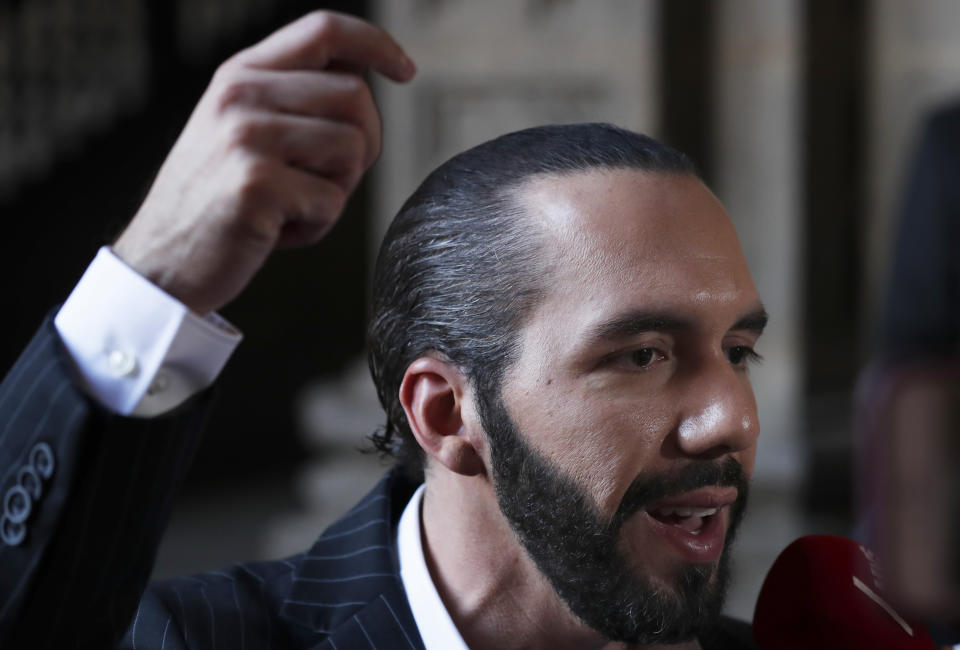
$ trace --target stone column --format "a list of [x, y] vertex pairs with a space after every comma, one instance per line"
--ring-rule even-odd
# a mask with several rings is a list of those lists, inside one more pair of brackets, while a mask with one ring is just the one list
[[733, 219], [758, 290], [772, 320], [759, 348], [766, 361], [751, 371], [758, 404], [762, 432], [757, 467], [758, 477], [793, 481], [799, 477], [796, 431], [799, 413], [801, 355], [799, 222], [800, 155], [798, 101], [799, 39], [795, 0], [726, 0], [720, 3], [717, 67], [717, 192]]
[[718, 28], [716, 66], [716, 192], [733, 219], [758, 291], [772, 319], [758, 349], [766, 360], [750, 370], [758, 405], [761, 431], [751, 508], [736, 548], [737, 572], [726, 610], [737, 616], [749, 619], [765, 572], [781, 549], [801, 532], [794, 502], [801, 472], [798, 426], [801, 412], [800, 230], [799, 225], [800, 160], [799, 123], [800, 51], [799, 10], [797, 0], [724, 0], [717, 5]]

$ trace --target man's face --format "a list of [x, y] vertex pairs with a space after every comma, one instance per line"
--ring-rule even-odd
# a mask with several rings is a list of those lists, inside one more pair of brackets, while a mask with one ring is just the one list
[[548, 234], [544, 254], [550, 266], [547, 295], [521, 327], [519, 358], [506, 372], [499, 394], [477, 398], [491, 444], [491, 460], [499, 505], [534, 561], [574, 613], [610, 639], [671, 643], [692, 637], [718, 614], [726, 579], [726, 549], [745, 499], [746, 483], [752, 471], [758, 430], [755, 404], [746, 368], [765, 318], [730, 221], [717, 201], [697, 179], [628, 170], [598, 171], [534, 179], [520, 194], [521, 207]]

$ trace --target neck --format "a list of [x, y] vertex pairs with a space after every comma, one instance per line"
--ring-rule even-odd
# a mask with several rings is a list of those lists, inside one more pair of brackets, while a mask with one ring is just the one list
[[[610, 642], [585, 625], [569, 610], [530, 559], [499, 510], [492, 486], [485, 475], [467, 477], [440, 470], [429, 473], [424, 497], [421, 528], [424, 552], [432, 579], [450, 615], [468, 646], [475, 650], [487, 649], [548, 648], [562, 650], [646, 648]], [[696, 642], [674, 646], [655, 646], [659, 648], [691, 649], [700, 648]]]

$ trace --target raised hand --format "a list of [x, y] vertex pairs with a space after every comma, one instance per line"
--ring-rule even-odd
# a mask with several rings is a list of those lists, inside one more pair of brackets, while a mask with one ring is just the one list
[[416, 70], [399, 45], [383, 30], [352, 16], [316, 11], [288, 25], [222, 64], [194, 111], [136, 216], [115, 244], [114, 251], [133, 268], [199, 314], [216, 310], [237, 296], [277, 246], [303, 246], [317, 242], [332, 227], [365, 170], [378, 158], [381, 144], [380, 119], [369, 89], [361, 75], [371, 69], [395, 81], [408, 81]]

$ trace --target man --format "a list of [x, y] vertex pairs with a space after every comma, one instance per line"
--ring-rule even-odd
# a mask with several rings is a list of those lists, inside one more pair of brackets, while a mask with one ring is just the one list
[[[385, 32], [346, 15], [312, 14], [232, 58], [218, 71], [137, 215], [111, 251], [103, 251], [52, 324], [46, 324], [4, 382], [0, 403], [6, 425], [0, 439], [6, 495], [0, 526], [0, 619], [5, 647], [109, 647], [126, 630], [122, 648], [497, 648], [746, 647], [748, 632], [717, 618], [727, 577], [727, 549], [744, 503], [759, 429], [746, 367], [766, 320], [728, 217], [683, 156], [649, 138], [601, 124], [546, 127], [511, 134], [459, 155], [435, 171], [405, 205], [387, 234], [376, 270], [370, 365], [389, 419], [376, 444], [401, 456], [402, 464], [304, 554], [144, 587], [174, 489], [190, 457], [208, 391], [233, 342], [228, 326], [207, 315], [238, 295], [276, 246], [313, 244], [328, 230], [379, 147], [379, 122], [369, 93], [356, 73], [370, 68], [402, 82], [413, 75], [413, 65]], [[105, 273], [138, 297], [134, 310], [111, 306], [97, 285]], [[133, 335], [116, 328], [122, 311], [133, 311]]]

